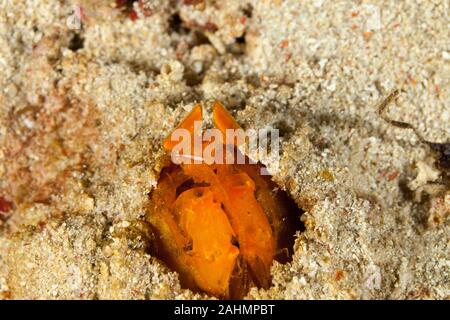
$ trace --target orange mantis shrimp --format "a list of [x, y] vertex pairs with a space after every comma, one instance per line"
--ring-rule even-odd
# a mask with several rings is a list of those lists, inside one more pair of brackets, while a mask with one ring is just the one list
[[[150, 204], [147, 216], [156, 238], [156, 255], [172, 269], [179, 273], [181, 284], [185, 287], [197, 291], [202, 291], [220, 298], [242, 298], [252, 286], [268, 288], [271, 282], [270, 268], [274, 259], [285, 262], [294, 240], [294, 232], [299, 229], [299, 210], [286, 194], [278, 189], [269, 177], [260, 174], [261, 164], [212, 163], [194, 162], [195, 163], [170, 164], [162, 170], [157, 186], [150, 196]], [[224, 136], [227, 129], [241, 128], [220, 102], [216, 101], [213, 106], [213, 124]], [[188, 130], [194, 136], [194, 121], [202, 121], [202, 109], [199, 103], [177, 127]], [[230, 150], [235, 157], [239, 152], [236, 139], [230, 146], [222, 138], [223, 156], [229, 156]], [[163, 143], [166, 151], [171, 152], [176, 144], [170, 134]], [[211, 142], [203, 142], [201, 147], [205, 147]], [[192, 156], [192, 153], [183, 156]]]

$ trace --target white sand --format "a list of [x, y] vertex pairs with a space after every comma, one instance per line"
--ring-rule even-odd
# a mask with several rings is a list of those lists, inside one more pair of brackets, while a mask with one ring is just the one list
[[[225, 4], [169, 5], [163, 0], [150, 4], [153, 15], [133, 21], [113, 7], [111, 1], [16, 1], [0, 0], [0, 195], [15, 203], [7, 223], [0, 220], [0, 298], [87, 299], [200, 298], [180, 288], [176, 275], [148, 255], [148, 241], [142, 225], [149, 192], [156, 183], [160, 169], [161, 140], [198, 100], [208, 107], [213, 99], [219, 99], [231, 110], [242, 127], [258, 129], [270, 125], [282, 128], [281, 171], [273, 177], [306, 212], [302, 217], [307, 229], [298, 235], [293, 263], [287, 265], [273, 264], [273, 286], [268, 290], [251, 290], [249, 298], [313, 299], [334, 298], [448, 299], [450, 295], [450, 190], [443, 183], [443, 173], [433, 167], [432, 154], [410, 131], [388, 125], [375, 114], [375, 104], [393, 88], [401, 89], [401, 97], [388, 113], [393, 118], [412, 123], [429, 141], [450, 141], [450, 55], [447, 1], [370, 1], [311, 1], [306, 5], [296, 1], [229, 1]], [[80, 4], [86, 15], [82, 30], [70, 29], [67, 22], [72, 2]], [[83, 49], [71, 51], [71, 39], [76, 32], [84, 39]], [[430, 192], [429, 182], [442, 183], [437, 193]], [[176, 25], [176, 14], [184, 23]]]

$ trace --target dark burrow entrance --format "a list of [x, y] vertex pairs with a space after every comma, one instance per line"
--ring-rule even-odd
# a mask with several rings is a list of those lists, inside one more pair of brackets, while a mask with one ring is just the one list
[[271, 284], [270, 267], [274, 259], [283, 264], [290, 262], [292, 258], [296, 232], [305, 230], [300, 218], [303, 212], [289, 196], [268, 176], [260, 174], [263, 164], [205, 165], [180, 166], [170, 163], [161, 172], [157, 187], [149, 194], [150, 202], [147, 217], [155, 237], [151, 254], [161, 260], [171, 269], [178, 272], [182, 287], [197, 292], [203, 292], [224, 299], [242, 299], [251, 287], [269, 288]]

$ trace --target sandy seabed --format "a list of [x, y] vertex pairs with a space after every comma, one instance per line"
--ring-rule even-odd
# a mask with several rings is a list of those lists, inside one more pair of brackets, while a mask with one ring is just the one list
[[157, 182], [163, 153], [161, 141], [198, 101], [208, 110], [215, 99], [222, 100], [243, 128], [280, 128], [281, 138], [280, 171], [272, 171], [274, 181], [290, 195], [304, 212], [301, 218], [307, 230], [297, 233], [293, 261], [287, 265], [272, 264], [273, 283], [269, 290], [252, 288], [247, 299], [450, 299], [450, 188], [444, 172], [437, 167], [431, 151], [412, 132], [389, 125], [376, 114], [376, 104], [393, 89], [400, 89], [400, 97], [388, 110], [389, 117], [410, 123], [429, 141], [448, 142], [450, 138], [450, 55], [448, 19], [449, 1], [255, 1], [201, 1], [136, 1], [118, 8], [113, 1], [0, 0], [0, 299], [194, 299], [207, 297], [181, 288], [177, 276], [149, 254], [150, 241], [144, 223], [149, 193]]

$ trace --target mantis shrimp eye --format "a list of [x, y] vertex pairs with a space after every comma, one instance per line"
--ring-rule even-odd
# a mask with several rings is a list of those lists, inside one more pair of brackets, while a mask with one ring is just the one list
[[[195, 291], [202, 291], [220, 298], [242, 298], [252, 286], [268, 288], [271, 282], [270, 268], [274, 259], [282, 263], [288, 262], [292, 254], [295, 232], [301, 228], [300, 221], [301, 212], [292, 200], [268, 176], [260, 174], [263, 165], [250, 162], [246, 156], [244, 165], [233, 162], [206, 163], [201, 161], [177, 164], [171, 163], [162, 170], [157, 186], [151, 193], [147, 216], [155, 236], [155, 256], [166, 263], [170, 268], [178, 272], [182, 286]], [[238, 130], [240, 126], [219, 102], [215, 102], [213, 109], [213, 123], [223, 136], [228, 129]], [[191, 113], [176, 128], [186, 130], [195, 136], [194, 123], [202, 120], [202, 110], [200, 105], [196, 105]], [[226, 155], [231, 149], [235, 158], [238, 154], [237, 140], [227, 145], [222, 138], [221, 152]], [[170, 135], [164, 142], [164, 148], [171, 152], [176, 146]], [[204, 148], [209, 143], [203, 143]]]

